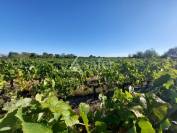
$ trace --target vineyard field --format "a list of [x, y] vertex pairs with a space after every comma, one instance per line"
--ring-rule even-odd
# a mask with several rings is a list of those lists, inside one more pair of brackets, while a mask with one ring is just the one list
[[175, 59], [158, 57], [156, 58], [132, 58], [84, 57], [68, 58], [64, 57], [56, 58], [10, 58], [0, 58], [0, 133], [72, 133], [177, 133], [177, 60]]

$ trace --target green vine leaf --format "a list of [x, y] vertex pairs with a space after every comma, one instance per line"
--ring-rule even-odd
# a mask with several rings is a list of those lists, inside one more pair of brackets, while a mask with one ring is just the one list
[[79, 108], [80, 114], [85, 125], [87, 132], [88, 133], [90, 133], [89, 128], [89, 121], [87, 115], [88, 114], [90, 110], [90, 106], [84, 103], [80, 103]]

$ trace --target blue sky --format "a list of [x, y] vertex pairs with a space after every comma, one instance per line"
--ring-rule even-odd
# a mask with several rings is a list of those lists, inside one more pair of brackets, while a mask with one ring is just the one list
[[77, 55], [81, 55], [86, 56], [91, 54], [103, 56], [125, 56], [130, 53], [151, 48], [155, 49], [161, 54], [169, 48], [177, 46], [177, 0], [0, 0], [0, 53], [7, 53], [10, 51], [16, 51], [20, 52], [24, 51], [41, 53], [45, 51], [51, 53], [73, 53]]

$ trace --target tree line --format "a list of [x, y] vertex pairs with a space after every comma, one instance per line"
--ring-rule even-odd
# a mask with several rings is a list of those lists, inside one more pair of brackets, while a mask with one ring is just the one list
[[74, 58], [77, 56], [73, 54], [63, 54], [65, 53], [61, 54], [54, 54], [45, 52], [41, 54], [33, 53], [24, 52], [20, 53], [16, 52], [8, 52], [10, 53], [6, 56], [10, 58], [17, 57], [22, 57], [37, 58]]
[[173, 58], [177, 58], [177, 47], [173, 48], [172, 48], [168, 50], [168, 51], [161, 55], [157, 54], [159, 53], [157, 52], [153, 49], [149, 49], [144, 51], [145, 52], [139, 51], [136, 53], [132, 55], [129, 55], [129, 57], [136, 58], [151, 58], [156, 57], [167, 58], [168, 57]]
[[[8, 55], [4, 56], [6, 55], [1, 55], [0, 57], [16, 58], [16, 57], [20, 58], [18, 57], [26, 58], [24, 57], [35, 58], [73, 58], [77, 57], [76, 55], [72, 54], [64, 54], [66, 53], [60, 54], [54, 54], [45, 52], [41, 54], [25, 52], [20, 53], [16, 52], [9, 52]], [[139, 51], [134, 54], [128, 56], [128, 57], [133, 58], [150, 58], [157, 57], [166, 58], [168, 57], [173, 58], [177, 58], [177, 47], [170, 49], [162, 55], [159, 55], [158, 52], [157, 52], [153, 49], [148, 49], [143, 52], [144, 51]], [[89, 58], [93, 58], [97, 56], [91, 55], [90, 54]]]

